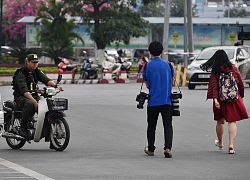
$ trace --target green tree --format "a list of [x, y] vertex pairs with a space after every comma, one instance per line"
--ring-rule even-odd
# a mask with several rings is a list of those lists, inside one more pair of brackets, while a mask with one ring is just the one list
[[[229, 17], [247, 17], [249, 14], [246, 10], [245, 8], [239, 8], [233, 7], [235, 8], [229, 9]], [[228, 9], [224, 11], [224, 17], [228, 17]]]
[[121, 42], [128, 44], [131, 37], [138, 37], [147, 35], [149, 32], [149, 22], [144, 20], [139, 13], [135, 12], [133, 8], [137, 5], [135, 0], [127, 1], [121, 1], [117, 2], [116, 0], [105, 0], [101, 1], [97, 0], [65, 0], [65, 2], [68, 2], [70, 7], [72, 8], [71, 12], [82, 17], [83, 22], [87, 24], [89, 28], [86, 30], [89, 34], [91, 39], [96, 43], [98, 51], [98, 55], [99, 63], [103, 62], [104, 54], [104, 50], [106, 46], [112, 43], [116, 43], [118, 47]]
[[[184, 1], [182, 0], [174, 0], [176, 1], [171, 1], [171, 9], [170, 14], [171, 12], [170, 16], [173, 17], [184, 17]], [[193, 17], [197, 15], [197, 5], [195, 4], [192, 8], [192, 15]]]
[[2, 0], [3, 2], [3, 14], [2, 31], [4, 39], [6, 43], [5, 44], [17, 47], [24, 46], [25, 46], [26, 25], [25, 23], [18, 23], [17, 21], [26, 16], [36, 16], [37, 14], [38, 8], [43, 4], [47, 2], [47, 0]]
[[11, 56], [16, 57], [18, 58], [19, 64], [23, 65], [25, 63], [25, 59], [28, 54], [30, 54], [35, 53], [39, 55], [37, 56], [41, 56], [41, 55], [38, 50], [38, 49], [31, 48], [15, 47], [11, 50]]
[[73, 45], [72, 41], [80, 40], [84, 44], [83, 40], [79, 34], [73, 32], [73, 28], [79, 27], [75, 23], [75, 19], [73, 18], [68, 20], [67, 17], [69, 10], [66, 3], [64, 1], [60, 2], [56, 2], [56, 0], [50, 0], [49, 5], [44, 5], [40, 7], [38, 11], [38, 15], [35, 20], [36, 24], [40, 19], [43, 27], [38, 31], [37, 38], [38, 43], [41, 43], [44, 47], [44, 55], [48, 57], [53, 58], [56, 64], [60, 63], [59, 62], [58, 57], [63, 57], [70, 58], [73, 54]]
[[[164, 17], [165, 9], [163, 5], [158, 3], [150, 3], [150, 4], [142, 6], [138, 11], [141, 15], [141, 16], [146, 17]], [[152, 23], [151, 26], [152, 35], [152, 39], [155, 40], [160, 41], [162, 44], [163, 38], [163, 32], [164, 24], [156, 24]]]
[[[160, 3], [149, 3], [151, 4], [144, 5], [138, 10], [138, 14], [139, 13], [144, 17], [164, 17], [165, 15], [165, 8], [164, 4]], [[184, 1], [182, 0], [177, 0], [175, 1], [171, 1], [171, 12], [170, 16], [173, 17], [183, 17], [184, 15]], [[157, 40], [161, 42], [163, 41], [163, 32], [164, 24], [156, 24], [152, 23], [151, 27], [152, 33], [152, 38], [153, 40]], [[195, 5], [192, 7], [193, 15], [194, 17], [197, 13], [196, 5]]]

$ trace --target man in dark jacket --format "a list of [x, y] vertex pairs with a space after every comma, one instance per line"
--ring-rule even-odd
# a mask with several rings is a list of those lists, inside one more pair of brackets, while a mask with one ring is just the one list
[[23, 110], [22, 114], [22, 118], [20, 131], [20, 135], [24, 137], [28, 137], [30, 134], [28, 130], [27, 129], [27, 125], [29, 121], [34, 114], [34, 113], [38, 111], [38, 105], [39, 97], [37, 93], [32, 90], [36, 89], [38, 81], [39, 81], [43, 83], [48, 86], [55, 87], [57, 87], [61, 92], [65, 89], [61, 86], [57, 86], [55, 82], [48, 78], [38, 67], [38, 56], [35, 54], [28, 54], [25, 60], [26, 66], [18, 70], [15, 74], [13, 78], [13, 87], [14, 93], [13, 91], [14, 98], [19, 107]]

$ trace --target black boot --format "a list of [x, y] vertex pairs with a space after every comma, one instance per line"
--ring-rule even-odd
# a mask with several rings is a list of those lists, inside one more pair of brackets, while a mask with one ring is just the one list
[[21, 127], [20, 130], [19, 134], [20, 132], [20, 136], [25, 137], [29, 137], [29, 130], [28, 132], [27, 128]]

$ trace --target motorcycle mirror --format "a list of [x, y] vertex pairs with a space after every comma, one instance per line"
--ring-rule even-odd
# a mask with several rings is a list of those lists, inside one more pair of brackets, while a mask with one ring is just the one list
[[62, 75], [60, 74], [58, 75], [57, 84], [61, 81], [62, 77]]

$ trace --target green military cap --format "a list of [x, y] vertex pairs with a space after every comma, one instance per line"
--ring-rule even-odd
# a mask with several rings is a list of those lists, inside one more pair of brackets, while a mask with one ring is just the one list
[[37, 54], [31, 54], [27, 55], [28, 62], [29, 61], [34, 62], [34, 63], [39, 61], [38, 58]]

